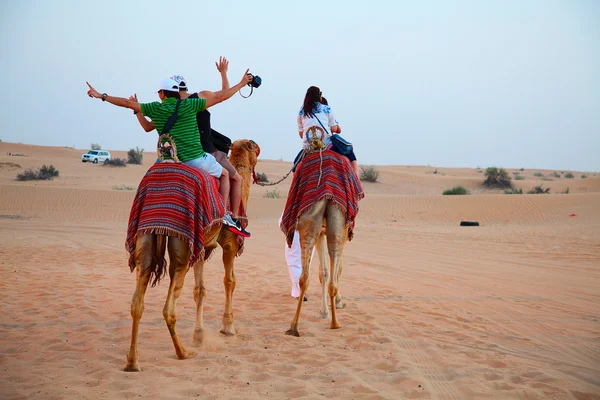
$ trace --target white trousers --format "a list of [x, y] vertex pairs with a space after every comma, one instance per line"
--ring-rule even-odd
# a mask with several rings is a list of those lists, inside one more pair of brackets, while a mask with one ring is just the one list
[[[302, 272], [301, 249], [299, 235], [298, 231], [295, 231], [291, 248], [287, 246], [287, 241], [285, 244], [285, 256], [291, 282], [292, 286], [291, 293], [291, 297], [299, 297], [300, 293], [299, 280]], [[314, 247], [311, 256], [311, 262], [314, 255]], [[281, 224], [281, 217], [278, 223]]]

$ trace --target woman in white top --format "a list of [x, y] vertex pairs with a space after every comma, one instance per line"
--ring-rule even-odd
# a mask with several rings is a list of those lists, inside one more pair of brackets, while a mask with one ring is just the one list
[[[336, 151], [331, 145], [331, 134], [341, 134], [341, 129], [330, 108], [327, 104], [326, 100], [323, 99], [321, 90], [318, 87], [310, 86], [306, 93], [303, 106], [299, 113], [297, 120], [299, 136], [303, 139], [303, 145], [304, 149], [310, 149], [314, 135], [319, 135], [318, 137], [323, 143], [324, 147]], [[357, 176], [359, 176], [358, 165], [353, 151], [348, 157], [351, 162]], [[322, 128], [328, 126], [329, 130]]]

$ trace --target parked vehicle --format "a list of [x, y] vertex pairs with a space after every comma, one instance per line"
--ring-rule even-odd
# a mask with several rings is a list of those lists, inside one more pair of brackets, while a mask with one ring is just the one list
[[104, 162], [111, 159], [111, 155], [108, 151], [100, 150], [91, 150], [86, 153], [82, 155], [82, 162], [94, 162], [92, 163]]

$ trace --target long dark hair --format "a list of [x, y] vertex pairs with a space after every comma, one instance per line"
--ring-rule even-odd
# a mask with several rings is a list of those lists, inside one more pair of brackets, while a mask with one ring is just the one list
[[316, 108], [316, 103], [320, 102], [321, 96], [321, 91], [317, 86], [312, 86], [308, 88], [306, 93], [303, 105], [303, 112], [305, 116], [310, 117], [314, 117], [313, 112]]

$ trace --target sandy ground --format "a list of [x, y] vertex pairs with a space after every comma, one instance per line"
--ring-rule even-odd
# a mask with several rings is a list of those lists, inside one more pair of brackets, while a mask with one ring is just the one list
[[[343, 329], [330, 331], [328, 322], [319, 318], [319, 287], [316, 264], [311, 272], [311, 283], [300, 323], [301, 338], [284, 335], [295, 309], [283, 254], [284, 236], [275, 226], [285, 202], [289, 180], [275, 187], [281, 199], [264, 198], [274, 188], [253, 187], [249, 210], [251, 237], [247, 242], [244, 255], [236, 260], [237, 286], [234, 297], [236, 337], [224, 337], [218, 333], [224, 300], [220, 256], [213, 257], [205, 271], [208, 293], [205, 310], [206, 341], [194, 350], [199, 354], [192, 360], [177, 361], [162, 315], [168, 284], [149, 289], [140, 330], [140, 373], [122, 372], [131, 334], [129, 307], [136, 279], [129, 271], [124, 246], [126, 223], [135, 187], [153, 160], [153, 153], [145, 154], [145, 165], [116, 168], [80, 163], [81, 150], [0, 143], [0, 240], [1, 290], [4, 307], [0, 322], [0, 397], [8, 399], [117, 398], [216, 398], [505, 399], [600, 399], [600, 175], [573, 170], [576, 179], [556, 178], [544, 182], [553, 195], [507, 195], [480, 187], [484, 176], [476, 170], [407, 166], [380, 166], [380, 183], [367, 183], [353, 241], [346, 246], [341, 289], [348, 306], [338, 313]], [[185, 345], [191, 349], [195, 311], [191, 272], [178, 304], [178, 331]], [[13, 178], [25, 168], [36, 168], [45, 163], [55, 165], [61, 176], [51, 182], [18, 182]], [[265, 160], [256, 167], [274, 181], [289, 171], [290, 163]], [[541, 182], [536, 173], [549, 177], [555, 172], [525, 168], [515, 186], [528, 190]], [[461, 184], [473, 192], [471, 196], [440, 196], [443, 190]], [[458, 227], [463, 219], [480, 221], [481, 227]], [[124, 157], [124, 152], [113, 152], [113, 156]]]

